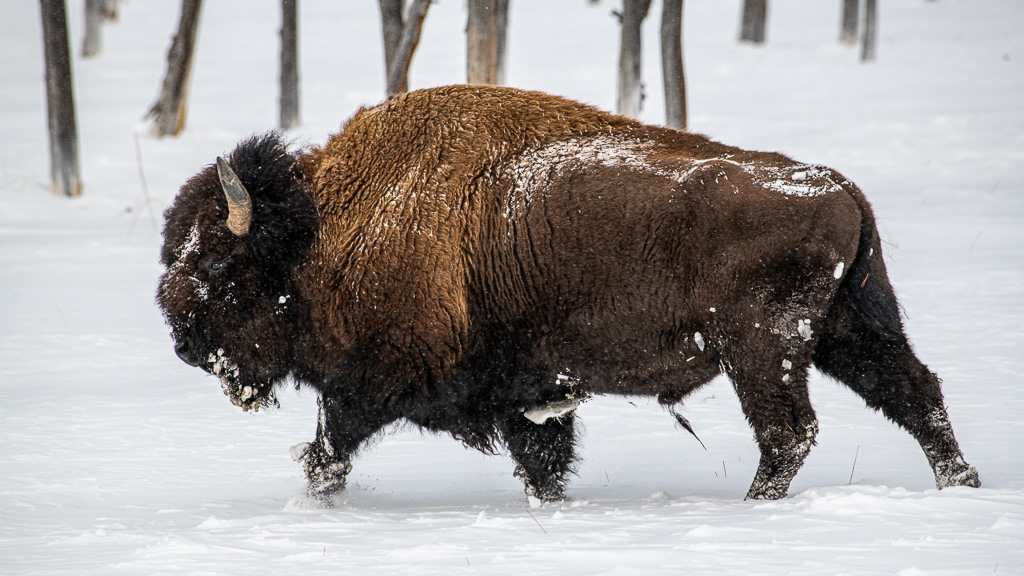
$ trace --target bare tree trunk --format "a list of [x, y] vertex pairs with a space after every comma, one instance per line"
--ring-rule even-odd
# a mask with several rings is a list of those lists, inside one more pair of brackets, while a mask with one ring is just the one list
[[861, 61], [874, 61], [876, 54], [877, 9], [876, 0], [865, 0], [865, 14], [864, 31], [862, 41]]
[[51, 163], [51, 175], [54, 191], [72, 198], [81, 195], [82, 186], [80, 177], [71, 65], [67, 29], [65, 0], [41, 0], [41, 9], [44, 49], [48, 120]]
[[117, 20], [118, 14], [117, 0], [85, 0], [85, 28], [82, 49], [82, 57], [89, 58], [95, 56], [100, 53], [102, 46], [101, 23]]
[[201, 0], [182, 0], [182, 10], [179, 25], [168, 54], [168, 66], [161, 91], [156, 102], [147, 115], [154, 119], [152, 130], [154, 136], [178, 135], [184, 127], [186, 118], [187, 96], [192, 60], [197, 32]]
[[683, 0], [663, 0], [661, 28], [662, 69], [666, 111], [666, 126], [682, 130], [687, 130], [686, 96], [682, 49], [682, 20]]
[[102, 6], [101, 12], [102, 16], [102, 21], [106, 22], [111, 21], [116, 21], [118, 17], [118, 0], [101, 0]]
[[510, 0], [498, 0], [497, 17], [497, 84], [502, 86], [505, 82], [505, 58], [507, 42], [508, 14], [509, 4]]
[[404, 0], [378, 0], [382, 19], [382, 27], [385, 56], [385, 69], [388, 70], [394, 61], [402, 35], [404, 23]]
[[641, 109], [642, 101], [641, 68], [641, 27], [650, 7], [651, 0], [624, 0], [623, 9], [621, 16], [621, 38], [619, 62], [617, 109], [618, 113], [638, 118]]
[[744, 0], [743, 7], [740, 40], [760, 44], [765, 42], [765, 34], [767, 10], [767, 0]]
[[854, 46], [857, 42], [858, 38], [859, 0], [842, 0], [842, 12], [840, 42]]
[[502, 81], [505, 34], [507, 19], [508, 0], [468, 0], [467, 35], [467, 81], [472, 84], [482, 84], [497, 85]]
[[[387, 63], [386, 88], [388, 97], [408, 90], [408, 73], [412, 57], [418, 43], [424, 20], [432, 0], [413, 0], [403, 23], [401, 36], [393, 53], [393, 59]], [[382, 15], [387, 19], [384, 12], [385, 2], [381, 0]], [[385, 47], [387, 52], [387, 42]]]
[[299, 115], [297, 38], [297, 8], [298, 0], [282, 0], [281, 54], [280, 83], [280, 129], [287, 130], [298, 125]]
[[103, 19], [104, 0], [85, 0], [85, 27], [82, 50], [82, 56], [85, 58], [93, 57], [99, 53], [101, 49], [101, 23]]

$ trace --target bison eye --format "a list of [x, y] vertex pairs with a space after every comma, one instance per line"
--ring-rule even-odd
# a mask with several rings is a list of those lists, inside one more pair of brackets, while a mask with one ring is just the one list
[[208, 269], [210, 273], [215, 274], [219, 273], [223, 271], [227, 268], [227, 260], [212, 260], [208, 265]]

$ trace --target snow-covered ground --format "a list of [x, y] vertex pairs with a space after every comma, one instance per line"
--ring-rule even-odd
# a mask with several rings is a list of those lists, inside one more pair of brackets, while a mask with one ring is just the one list
[[[935, 490], [928, 466], [916, 443], [844, 388], [815, 375], [810, 388], [822, 427], [818, 444], [782, 502], [743, 502], [757, 463], [757, 450], [729, 385], [721, 378], [689, 399], [684, 412], [708, 447], [706, 451], [651, 400], [601, 397], [580, 407], [583, 462], [566, 503], [528, 509], [510, 459], [469, 452], [453, 440], [398, 427], [358, 457], [346, 497], [328, 509], [305, 500], [301, 469], [288, 457], [288, 447], [314, 436], [315, 396], [285, 389], [280, 411], [245, 415], [225, 399], [216, 380], [178, 361], [154, 301], [161, 213], [186, 178], [244, 136], [276, 124], [277, 0], [222, 0], [204, 5], [186, 131], [179, 139], [151, 139], [140, 118], [156, 96], [179, 2], [124, 2], [119, 23], [103, 26], [103, 53], [93, 60], [73, 60], [85, 196], [74, 201], [50, 195], [39, 6], [31, 0], [6, 1], [0, 23], [0, 511], [0, 574], [546, 574], [1024, 574], [1024, 46], [1024, 5], [1018, 0], [881, 1], [879, 60], [862, 65], [855, 49], [837, 44], [839, 1], [772, 0], [766, 46], [737, 45], [739, 0], [687, 0], [684, 31], [691, 128], [734, 145], [785, 152], [803, 161], [831, 165], [859, 183], [873, 201], [887, 242], [891, 276], [906, 308], [908, 330], [919, 354], [943, 379], [948, 409], [966, 457], [981, 472], [984, 488]], [[618, 31], [609, 2], [513, 0], [507, 83], [557, 93], [612, 108]], [[297, 143], [321, 141], [359, 106], [382, 100], [383, 73], [376, 2], [301, 2], [301, 128], [292, 134]], [[464, 1], [441, 0], [432, 6], [410, 76], [413, 88], [461, 81], [464, 76]], [[646, 121], [662, 121], [657, 35], [658, 2], [645, 28]], [[69, 2], [72, 44], [81, 46], [83, 0]]]

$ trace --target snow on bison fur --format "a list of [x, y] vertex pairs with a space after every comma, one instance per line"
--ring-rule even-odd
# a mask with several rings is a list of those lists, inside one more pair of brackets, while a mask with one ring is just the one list
[[593, 394], [654, 396], [687, 428], [673, 406], [722, 372], [731, 379], [761, 451], [760, 464], [747, 498], [781, 499], [814, 443], [818, 427], [806, 384], [811, 366], [846, 385], [917, 439], [933, 469], [938, 487], [980, 484], [977, 472], [964, 461], [948, 420], [938, 378], [917, 359], [906, 339], [869, 204], [855, 185], [829, 168], [802, 164], [780, 154], [744, 151], [701, 136], [644, 124], [544, 93], [480, 86], [450, 86], [399, 95], [376, 107], [358, 111], [323, 147], [291, 152], [276, 133], [251, 138], [186, 182], [166, 215], [158, 298], [181, 360], [218, 376], [231, 401], [249, 411], [276, 404], [274, 387], [287, 381], [312, 387], [321, 395], [317, 438], [292, 450], [304, 466], [310, 493], [324, 498], [344, 488], [356, 449], [390, 423], [402, 419], [489, 453], [506, 446], [529, 495], [546, 501], [561, 499], [575, 460], [574, 407]]

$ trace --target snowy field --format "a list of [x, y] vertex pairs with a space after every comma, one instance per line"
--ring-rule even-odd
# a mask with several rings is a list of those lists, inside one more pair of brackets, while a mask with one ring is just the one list
[[[878, 61], [861, 65], [856, 49], [837, 44], [839, 0], [772, 0], [766, 46], [736, 44], [740, 0], [687, 0], [684, 31], [691, 128], [733, 145], [785, 152], [803, 161], [830, 165], [860, 184], [877, 209], [893, 282], [906, 309], [908, 331], [921, 358], [943, 378], [949, 412], [963, 450], [985, 487], [935, 490], [928, 464], [914, 441], [841, 386], [814, 374], [810, 388], [822, 428], [817, 444], [786, 498], [776, 502], [743, 502], [759, 456], [730, 385], [721, 378], [688, 399], [684, 413], [707, 446], [707, 452], [651, 399], [601, 397], [580, 407], [583, 461], [565, 503], [528, 509], [510, 458], [469, 452], [454, 440], [399, 426], [358, 457], [346, 495], [328, 509], [306, 500], [301, 467], [289, 459], [288, 447], [315, 435], [315, 395], [284, 389], [281, 410], [249, 415], [228, 403], [215, 379], [178, 361], [154, 301], [162, 212], [186, 178], [243, 137], [276, 125], [277, 0], [211, 0], [203, 8], [186, 131], [180, 138], [153, 140], [141, 118], [157, 93], [180, 2], [132, 0], [123, 4], [120, 21], [103, 27], [103, 53], [93, 60], [73, 59], [84, 196], [71, 201], [50, 194], [38, 1], [12, 0], [0, 18], [0, 507], [0, 574], [863, 574], [1024, 574], [1024, 3], [1019, 0], [881, 1]], [[617, 29], [611, 2], [512, 0], [507, 80], [511, 85], [562, 94], [609, 109], [614, 105]], [[300, 14], [302, 127], [291, 134], [297, 143], [320, 142], [360, 106], [383, 99], [382, 53], [376, 1], [302, 1]], [[415, 89], [464, 79], [464, 1], [440, 0], [431, 8], [410, 77]], [[646, 121], [663, 121], [657, 39], [658, 1], [645, 28]], [[70, 1], [71, 44], [81, 47], [83, 0]]]

